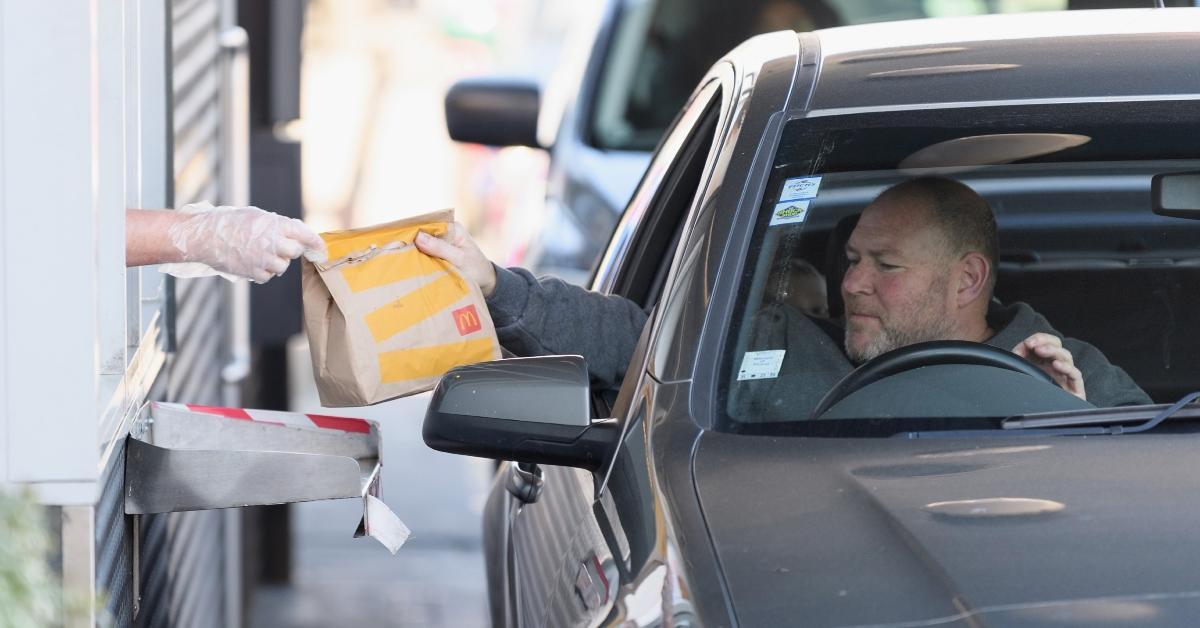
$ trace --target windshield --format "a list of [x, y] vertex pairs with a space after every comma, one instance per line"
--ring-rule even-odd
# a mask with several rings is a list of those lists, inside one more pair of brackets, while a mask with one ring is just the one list
[[[1067, 9], [1083, 3], [1060, 0], [747, 0], [735, 3], [725, 0], [631, 0], [622, 3], [613, 37], [606, 53], [591, 119], [591, 142], [599, 148], [651, 151], [696, 84], [719, 57], [753, 35], [782, 30], [803, 31], [861, 23], [943, 16]], [[1129, 0], [1129, 6], [1144, 6], [1143, 0]], [[1122, 4], [1108, 1], [1106, 7]]]
[[[720, 392], [727, 431], [762, 433], [896, 433], [889, 421], [919, 422], [913, 429], [966, 429], [976, 421], [1033, 413], [1171, 402], [1200, 387], [1200, 328], [1190, 323], [1200, 315], [1200, 221], [1159, 216], [1152, 212], [1151, 179], [1154, 174], [1200, 170], [1200, 112], [1193, 101], [1168, 102], [1052, 104], [864, 114], [792, 121], [785, 126], [748, 254], [724, 364], [725, 383]], [[937, 357], [906, 355], [925, 341], [968, 340], [971, 345]], [[1017, 346], [1036, 333], [1053, 336], [1070, 357], [1049, 349], [1045, 356]], [[888, 364], [867, 382], [842, 382], [858, 365]]]

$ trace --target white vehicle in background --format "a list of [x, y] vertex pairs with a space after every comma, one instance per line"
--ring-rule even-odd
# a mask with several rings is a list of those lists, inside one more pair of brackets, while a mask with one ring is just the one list
[[[1150, 7], [1155, 0], [748, 0], [740, 3], [723, 0], [603, 0], [599, 17], [583, 16], [585, 36], [571, 37], [577, 49], [566, 51], [559, 73], [544, 90], [532, 80], [494, 77], [461, 80], [448, 91], [445, 104], [448, 129], [453, 140], [496, 146], [528, 146], [548, 149], [551, 157], [545, 203], [539, 216], [530, 218], [538, 225], [533, 241], [520, 247], [528, 250], [520, 263], [538, 272], [552, 274], [580, 284], [586, 284], [658, 142], [701, 76], [723, 53], [754, 34], [782, 30], [802, 31], [844, 25], [930, 17], [1006, 12]], [[1198, 0], [1165, 0], [1166, 6], [1194, 6]]]

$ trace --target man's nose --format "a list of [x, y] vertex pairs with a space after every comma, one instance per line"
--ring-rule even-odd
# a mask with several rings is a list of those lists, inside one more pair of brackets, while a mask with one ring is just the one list
[[855, 264], [849, 266], [844, 274], [841, 289], [844, 295], [852, 294], [857, 295], [868, 294], [870, 291], [870, 282], [866, 272], [862, 267], [862, 264]]

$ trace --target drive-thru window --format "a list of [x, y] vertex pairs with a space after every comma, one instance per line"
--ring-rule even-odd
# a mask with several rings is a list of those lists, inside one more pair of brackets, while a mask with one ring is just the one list
[[367, 532], [380, 536], [378, 493], [378, 430], [372, 423], [328, 417], [227, 409], [243, 405], [239, 390], [250, 369], [250, 287], [213, 277], [175, 280], [150, 267], [125, 269], [125, 208], [179, 207], [202, 199], [221, 204], [250, 205], [249, 41], [234, 0], [121, 1], [93, 3], [10, 2], [0, 5], [0, 373], [0, 491], [27, 494], [44, 506], [56, 596], [77, 602], [67, 625], [242, 625], [242, 506], [344, 497], [363, 498]]

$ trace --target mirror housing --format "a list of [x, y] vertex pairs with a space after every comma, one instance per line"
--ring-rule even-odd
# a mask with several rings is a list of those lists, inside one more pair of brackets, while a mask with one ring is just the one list
[[1165, 173], [1153, 176], [1151, 186], [1153, 210], [1156, 215], [1193, 219], [1200, 219], [1200, 171], [1195, 172]]
[[444, 101], [447, 129], [452, 140], [498, 147], [511, 146], [526, 146], [540, 148], [537, 138], [538, 121], [540, 105], [540, 86], [531, 79], [483, 77], [460, 80], [447, 91]]
[[443, 452], [528, 463], [578, 467], [591, 470], [599, 469], [615, 446], [619, 435], [616, 421], [612, 419], [591, 420], [587, 364], [581, 356], [542, 356], [501, 360], [458, 367], [447, 372], [434, 390], [423, 425], [423, 439], [429, 447]]

